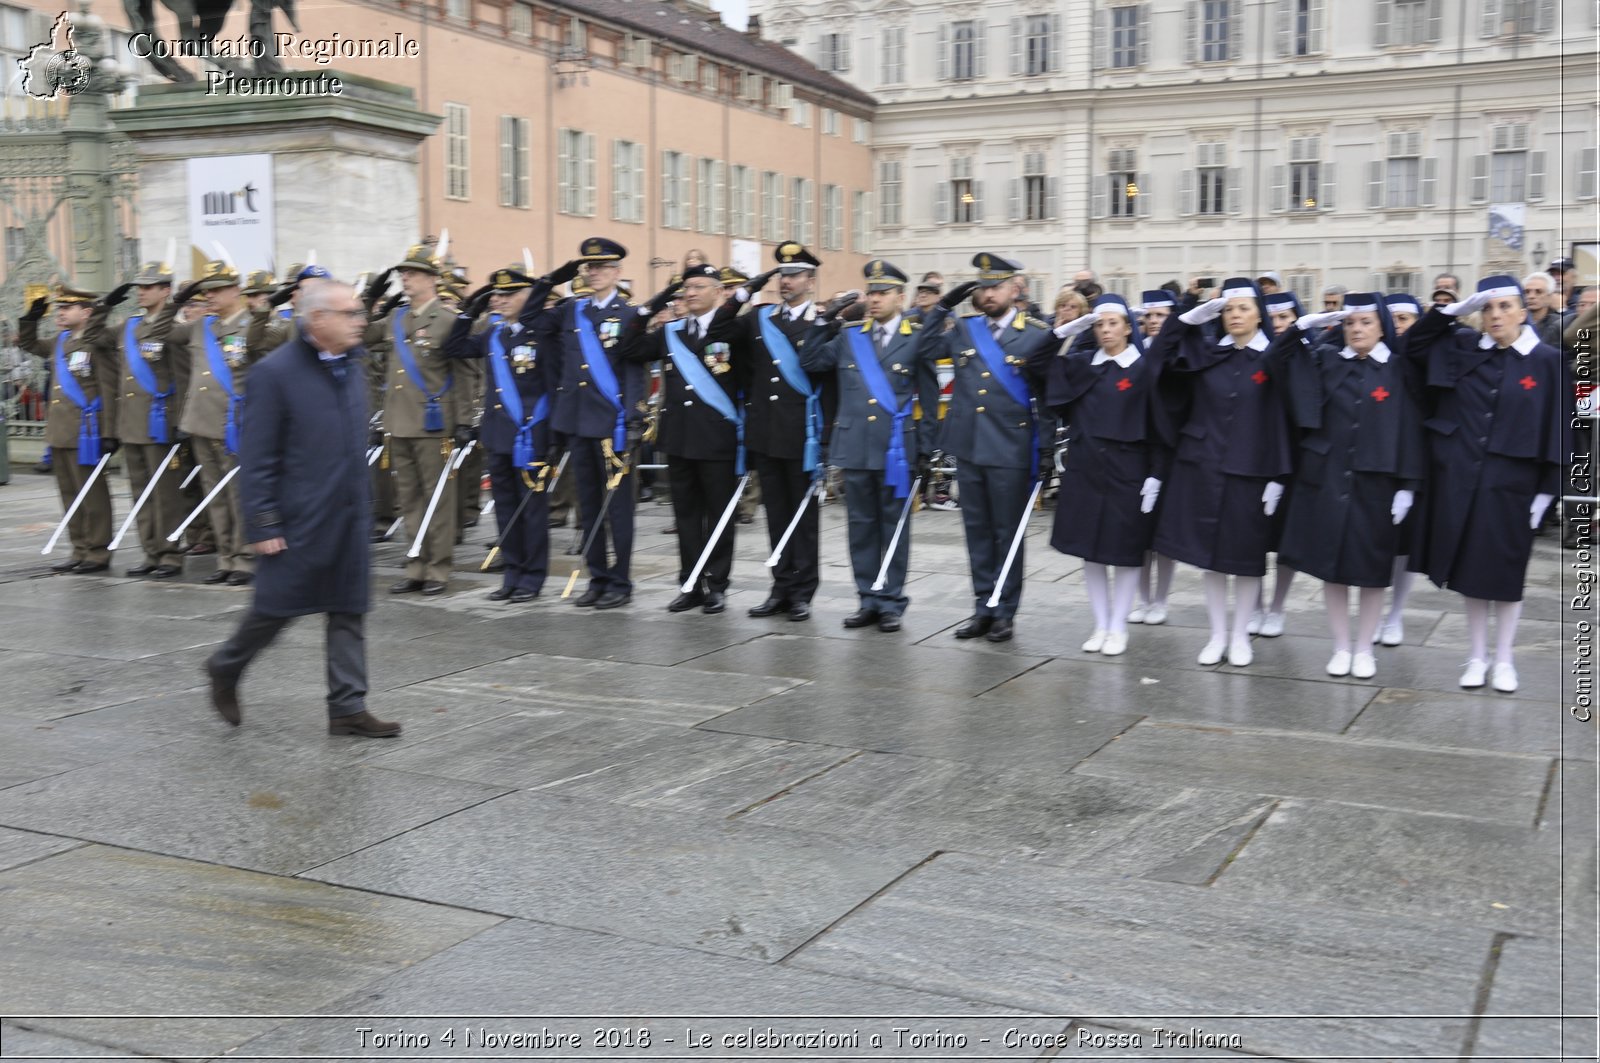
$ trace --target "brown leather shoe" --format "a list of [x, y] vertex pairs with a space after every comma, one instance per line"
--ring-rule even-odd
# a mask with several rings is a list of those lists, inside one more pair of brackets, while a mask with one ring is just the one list
[[242, 717], [241, 707], [238, 698], [237, 685], [225, 682], [207, 662], [205, 669], [210, 679], [212, 704], [219, 715], [231, 725], [236, 727], [240, 725]]
[[355, 714], [332, 718], [329, 722], [329, 734], [375, 738], [399, 736], [402, 729], [400, 722], [381, 721], [365, 710]]

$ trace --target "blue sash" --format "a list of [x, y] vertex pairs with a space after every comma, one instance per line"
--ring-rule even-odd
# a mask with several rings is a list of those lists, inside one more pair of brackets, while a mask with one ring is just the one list
[[617, 408], [612, 438], [613, 451], [619, 455], [626, 449], [626, 412], [620, 387], [615, 372], [586, 312], [591, 301], [586, 297], [575, 303], [574, 312], [580, 348], [596, 388]]
[[202, 320], [201, 326], [206, 353], [211, 372], [229, 397], [224, 436], [225, 451], [231, 455], [237, 454], [239, 440], [238, 409], [243, 401], [243, 396], [234, 390], [231, 370], [212, 330], [212, 324], [216, 319], [214, 315], [207, 315]]
[[153, 443], [168, 443], [168, 426], [167, 401], [174, 393], [174, 388], [160, 391], [155, 371], [144, 357], [136, 341], [136, 330], [144, 315], [135, 315], [126, 321], [123, 337], [124, 358], [131, 373], [139, 385], [151, 397], [147, 431]]
[[904, 446], [903, 427], [913, 408], [913, 399], [908, 397], [903, 407], [897, 408], [895, 393], [879, 360], [879, 353], [873, 343], [867, 330], [871, 324], [869, 320], [867, 328], [851, 328], [847, 335], [863, 379], [879, 407], [893, 415], [893, 422], [886, 452], [885, 481], [894, 491], [896, 499], [909, 495], [911, 479], [910, 464]]
[[98, 414], [102, 407], [102, 399], [98, 396], [92, 401], [87, 400], [85, 393], [75, 377], [69, 371], [65, 355], [65, 347], [71, 333], [63, 330], [57, 337], [54, 358], [54, 372], [57, 386], [81, 412], [79, 436], [77, 446], [77, 462], [81, 465], [94, 465], [98, 463], [101, 449]]
[[734, 402], [716, 381], [699, 356], [692, 352], [683, 341], [682, 334], [687, 322], [679, 320], [667, 324], [664, 329], [668, 351], [672, 361], [687, 382], [702, 399], [718, 413], [735, 426], [737, 442], [735, 473], [742, 476], [745, 472], [744, 421], [741, 412]]
[[987, 327], [985, 318], [975, 315], [963, 318], [963, 323], [974, 347], [987, 365], [993, 378], [1001, 383], [1012, 398], [1028, 414], [1033, 433], [1030, 470], [1036, 480], [1039, 473], [1038, 463], [1039, 453], [1037, 424], [1032, 415], [1030, 395], [1020, 367], [1007, 363], [1003, 349]]
[[278, 309], [277, 316], [282, 320], [288, 321], [293, 319], [294, 313], [294, 309], [289, 306], [283, 306]]
[[391, 320], [393, 341], [396, 352], [400, 359], [403, 370], [425, 397], [423, 429], [428, 432], [443, 432], [444, 426], [442, 409], [439, 400], [453, 385], [453, 374], [447, 371], [445, 383], [437, 393], [429, 391], [425, 381], [417, 366], [409, 344], [404, 335], [404, 321], [408, 313], [408, 308], [402, 305], [394, 313]]
[[788, 385], [794, 390], [806, 397], [805, 444], [803, 455], [803, 470], [814, 473], [820, 466], [821, 452], [820, 440], [822, 423], [820, 395], [800, 365], [797, 353], [788, 338], [774, 321], [778, 307], [763, 311], [757, 311], [762, 340]]
[[525, 423], [521, 396], [516, 385], [513, 372], [507, 362], [501, 328], [493, 327], [489, 339], [489, 358], [494, 376], [496, 392], [507, 415], [518, 428], [513, 445], [512, 460], [517, 468], [531, 468], [539, 459], [533, 436], [533, 428], [544, 420], [548, 413], [548, 395], [541, 394], [537, 401], [532, 418]]

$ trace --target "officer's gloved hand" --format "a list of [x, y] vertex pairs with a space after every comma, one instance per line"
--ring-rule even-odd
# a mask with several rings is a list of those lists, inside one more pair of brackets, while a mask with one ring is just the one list
[[378, 311], [376, 317], [381, 320], [388, 317], [405, 299], [403, 293], [397, 293], [386, 300]]
[[625, 451], [630, 454], [637, 454], [642, 444], [643, 432], [642, 425], [631, 425], [627, 427], [625, 435]]
[[825, 307], [820, 317], [824, 322], [832, 322], [848, 308], [858, 303], [862, 297], [862, 293], [858, 290], [851, 290], [843, 293], [830, 301]]
[[196, 280], [191, 282], [178, 290], [174, 297], [174, 304], [180, 307], [191, 301], [200, 291], [200, 281]]
[[1200, 324], [1214, 320], [1220, 316], [1228, 300], [1222, 296], [1198, 305], [1192, 309], [1180, 315], [1180, 320], [1187, 324], [1194, 325]]
[[475, 319], [480, 316], [488, 306], [490, 297], [493, 292], [492, 284], [485, 284], [473, 293], [461, 309], [461, 315]]
[[1443, 314], [1457, 317], [1469, 315], [1481, 309], [1489, 303], [1493, 296], [1485, 292], [1475, 292], [1463, 300], [1446, 305], [1440, 308]]
[[1162, 481], [1153, 477], [1146, 477], [1141, 487], [1141, 513], [1149, 514], [1153, 511], [1158, 500], [1162, 485]]
[[293, 296], [297, 288], [297, 284], [292, 282], [279, 286], [268, 298], [268, 305], [278, 307], [288, 302]]
[[374, 428], [369, 431], [369, 440], [368, 445], [371, 447], [377, 447], [385, 445], [385, 435], [382, 429]]
[[28, 309], [20, 320], [24, 322], [34, 322], [42, 319], [48, 307], [49, 301], [46, 297], [40, 297], [31, 302]]
[[1540, 527], [1546, 512], [1554, 499], [1554, 494], [1541, 493], [1536, 495], [1530, 507], [1530, 527], [1536, 530]]
[[462, 424], [456, 426], [453, 436], [454, 446], [459, 449], [464, 448], [470, 443], [477, 439], [478, 431], [474, 426]]
[[370, 311], [379, 301], [387, 290], [391, 279], [396, 271], [396, 267], [391, 266], [380, 273], [369, 283], [363, 296], [363, 301]]
[[924, 454], [918, 456], [913, 472], [914, 480], [920, 480], [924, 486], [930, 481], [932, 469], [932, 455]]
[[756, 294], [763, 290], [771, 280], [780, 270], [776, 268], [752, 278], [734, 292], [734, 297], [738, 302], [743, 303], [750, 301]]
[[1321, 312], [1304, 315], [1296, 319], [1296, 327], [1303, 332], [1307, 332], [1339, 323], [1349, 316], [1350, 311], [1340, 310]]
[[1284, 493], [1284, 485], [1277, 482], [1269, 482], [1266, 486], [1262, 497], [1264, 514], [1270, 516], [1275, 513]]
[[553, 288], [577, 278], [584, 260], [569, 260], [546, 275], [545, 278]]
[[642, 309], [647, 317], [652, 318], [661, 313], [668, 307], [681, 289], [683, 282], [679, 279], [672, 282], [665, 288], [654, 296], [646, 306]]
[[[1102, 312], [1098, 310], [1092, 310], [1066, 323], [1055, 327], [1053, 331], [1056, 337], [1064, 340], [1075, 337], [1093, 327], [1100, 318]], [[1060, 353], [1064, 355], [1068, 350], [1064, 347]]]
[[940, 298], [939, 305], [947, 310], [953, 310], [968, 299], [979, 286], [977, 281], [969, 281], [952, 289]]
[[1414, 503], [1414, 493], [1410, 490], [1402, 489], [1396, 491], [1393, 497], [1391, 508], [1392, 523], [1396, 525], [1402, 523]]
[[133, 287], [131, 281], [120, 285], [113, 289], [99, 300], [100, 304], [107, 308], [113, 307], [124, 301]]
[[101, 447], [103, 452], [108, 455], [114, 455], [121, 447], [121, 440], [115, 437], [101, 436]]
[[187, 443], [191, 438], [190, 433], [182, 430], [176, 430], [173, 434], [173, 439], [175, 443]]

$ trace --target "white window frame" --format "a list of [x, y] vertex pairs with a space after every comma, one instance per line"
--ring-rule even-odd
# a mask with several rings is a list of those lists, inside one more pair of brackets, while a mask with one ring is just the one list
[[785, 177], [779, 172], [763, 171], [761, 175], [761, 238], [768, 242], [781, 242], [787, 238], [785, 212]]
[[884, 26], [881, 32], [881, 58], [879, 84], [887, 86], [904, 84], [906, 79], [906, 27], [902, 25]]
[[904, 224], [904, 162], [899, 159], [887, 159], [878, 161], [877, 190], [879, 204], [877, 225], [886, 228], [898, 228]]
[[645, 183], [644, 146], [640, 143], [617, 139], [612, 142], [612, 220], [629, 223], [643, 223]]
[[693, 181], [692, 156], [682, 152], [666, 149], [661, 152], [661, 227], [684, 230], [689, 229], [693, 214]]
[[445, 195], [447, 199], [464, 200], [470, 199], [470, 109], [467, 105], [447, 102], [445, 106]]
[[529, 119], [503, 114], [500, 118], [500, 157], [501, 161], [500, 206], [528, 210], [531, 206], [531, 176], [529, 166], [529, 143], [531, 124]]

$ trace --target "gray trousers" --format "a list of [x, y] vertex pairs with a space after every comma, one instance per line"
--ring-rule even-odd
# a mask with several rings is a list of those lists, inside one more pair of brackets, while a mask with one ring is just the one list
[[861, 608], [876, 611], [882, 615], [901, 616], [910, 600], [904, 592], [909, 559], [911, 524], [909, 515], [887, 570], [884, 589], [877, 591], [871, 590], [905, 506], [905, 500], [895, 498], [893, 489], [886, 485], [884, 471], [845, 469], [844, 474], [848, 545]]
[[[364, 640], [364, 613], [328, 613], [326, 617], [326, 666], [328, 689], [327, 703], [330, 719], [353, 715], [364, 711], [367, 691], [367, 673]], [[253, 658], [267, 647], [294, 618], [263, 615], [251, 609], [229, 641], [212, 654], [209, 664], [219, 678], [236, 685]]]

